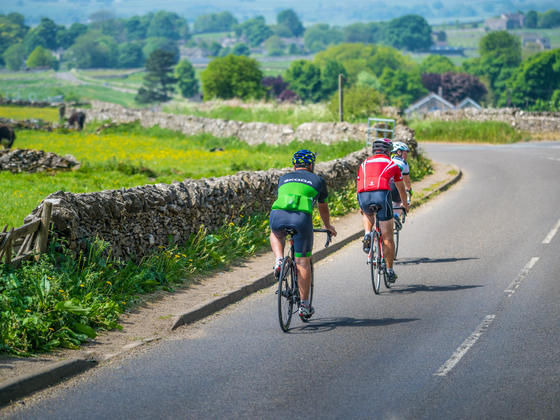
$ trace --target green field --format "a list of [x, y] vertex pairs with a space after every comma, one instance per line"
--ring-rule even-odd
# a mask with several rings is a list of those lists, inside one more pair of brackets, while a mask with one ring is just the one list
[[436, 121], [418, 120], [411, 122], [410, 127], [414, 129], [418, 141], [462, 142], [501, 144], [510, 143], [531, 139], [529, 134], [512, 128], [508, 123], [490, 121], [482, 122], [462, 120], [463, 121]]
[[[340, 142], [329, 146], [310, 142], [294, 142], [288, 145], [278, 146], [261, 145], [251, 146], [235, 138], [218, 138], [207, 135], [200, 135], [187, 137], [180, 133], [158, 128], [144, 128], [136, 124], [128, 124], [96, 134], [96, 124], [91, 124], [82, 132], [60, 130], [52, 132], [18, 131], [15, 147], [43, 150], [63, 155], [71, 153], [83, 164], [78, 171], [51, 173], [17, 174], [2, 172], [0, 178], [0, 225], [20, 226], [24, 217], [49, 194], [58, 190], [80, 193], [157, 183], [169, 183], [186, 179], [227, 175], [243, 170], [262, 170], [286, 167], [290, 165], [291, 156], [295, 150], [305, 147], [316, 151], [320, 162], [342, 157], [363, 147], [363, 141]], [[209, 150], [220, 147], [225, 150], [213, 152]]]

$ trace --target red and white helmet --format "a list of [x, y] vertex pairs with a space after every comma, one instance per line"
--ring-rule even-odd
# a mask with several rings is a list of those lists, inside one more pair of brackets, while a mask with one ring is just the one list
[[376, 151], [380, 151], [386, 154], [390, 154], [392, 150], [393, 146], [393, 144], [391, 140], [387, 138], [378, 138], [373, 142], [372, 147], [372, 152], [375, 153]]

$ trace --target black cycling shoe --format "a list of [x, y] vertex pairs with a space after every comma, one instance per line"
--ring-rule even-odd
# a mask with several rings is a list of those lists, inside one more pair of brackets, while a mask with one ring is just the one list
[[389, 270], [387, 274], [388, 282], [391, 283], [395, 283], [397, 278], [398, 278], [397, 274], [392, 270], [390, 272]]
[[362, 242], [363, 251], [366, 253], [369, 253], [370, 249], [370, 235], [368, 234], [366, 234], [363, 239]]

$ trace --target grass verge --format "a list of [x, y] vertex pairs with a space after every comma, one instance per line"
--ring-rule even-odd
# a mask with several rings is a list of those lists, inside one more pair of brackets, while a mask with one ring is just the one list
[[463, 121], [424, 121], [413, 121], [410, 125], [415, 131], [417, 141], [468, 142], [500, 144], [517, 142], [530, 139], [528, 133], [518, 130], [503, 122], [488, 121], [484, 122], [461, 120]]

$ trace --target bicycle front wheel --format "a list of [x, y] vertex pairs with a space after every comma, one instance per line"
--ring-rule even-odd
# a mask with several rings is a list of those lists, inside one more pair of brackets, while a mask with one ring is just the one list
[[284, 332], [288, 331], [292, 316], [294, 303], [296, 299], [295, 282], [295, 275], [292, 261], [290, 257], [286, 257], [283, 261], [279, 277], [277, 295], [278, 293], [278, 315], [281, 328]]
[[376, 234], [372, 233], [370, 237], [371, 242], [371, 246], [370, 271], [373, 288], [375, 294], [379, 294], [381, 281], [379, 271], [381, 268], [381, 258], [379, 238]]

